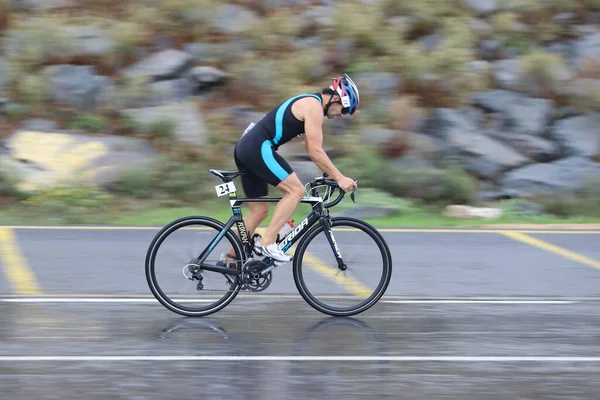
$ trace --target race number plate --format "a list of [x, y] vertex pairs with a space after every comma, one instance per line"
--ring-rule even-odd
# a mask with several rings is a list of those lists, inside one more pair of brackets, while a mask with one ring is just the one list
[[215, 186], [215, 187], [217, 194], [219, 197], [236, 191], [236, 188], [233, 182], [229, 182], [227, 183], [222, 184]]

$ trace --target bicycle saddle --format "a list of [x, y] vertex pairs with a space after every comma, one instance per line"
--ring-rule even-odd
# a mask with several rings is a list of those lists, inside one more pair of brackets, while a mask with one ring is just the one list
[[229, 181], [240, 175], [245, 175], [245, 173], [244, 172], [236, 171], [224, 171], [220, 170], [210, 169], [209, 171], [220, 178], [225, 181]]

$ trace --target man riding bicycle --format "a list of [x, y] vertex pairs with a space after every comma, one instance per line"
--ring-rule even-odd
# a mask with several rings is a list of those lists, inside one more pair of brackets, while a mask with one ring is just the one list
[[[303, 94], [290, 98], [268, 112], [255, 124], [250, 124], [237, 143], [234, 150], [234, 157], [238, 170], [245, 173], [241, 178], [242, 186], [247, 197], [263, 197], [268, 195], [268, 184], [278, 188], [283, 194], [274, 211], [273, 217], [261, 239], [256, 245], [259, 252], [279, 263], [289, 262], [293, 258], [281, 251], [275, 242], [277, 233], [289, 219], [305, 194], [304, 186], [289, 164], [276, 151], [282, 145], [299, 136], [304, 134], [307, 153], [314, 163], [346, 192], [357, 188], [357, 184], [354, 180], [343, 175], [333, 164], [322, 147], [323, 139], [322, 125], [325, 116], [332, 119], [355, 114], [360, 104], [358, 88], [346, 73], [344, 76], [333, 78], [331, 85], [320, 92]], [[244, 219], [248, 232], [252, 235], [259, 224], [267, 217], [269, 212], [268, 203], [258, 202], [249, 202], [249, 210]]]

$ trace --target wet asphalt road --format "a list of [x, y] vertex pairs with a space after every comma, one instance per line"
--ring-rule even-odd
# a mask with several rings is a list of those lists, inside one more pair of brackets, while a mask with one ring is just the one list
[[[563, 250], [562, 255], [497, 233], [383, 232], [394, 256], [393, 278], [385, 298], [372, 309], [353, 318], [328, 317], [310, 308], [297, 293], [289, 268], [277, 268], [273, 284], [263, 296], [241, 294], [225, 310], [205, 318], [185, 318], [168, 311], [150, 298], [142, 268], [146, 247], [157, 230], [84, 230], [16, 229], [19, 249], [44, 293], [30, 301], [14, 291], [6, 278], [0, 281], [0, 385], [3, 399], [39, 398], [134, 399], [193, 398], [267, 399], [329, 398], [454, 399], [597, 399], [600, 392], [600, 312], [600, 271], [593, 262], [600, 259], [600, 234], [525, 233]], [[80, 297], [103, 297], [105, 302], [89, 303]], [[59, 296], [63, 302], [42, 302], [47, 296]]]

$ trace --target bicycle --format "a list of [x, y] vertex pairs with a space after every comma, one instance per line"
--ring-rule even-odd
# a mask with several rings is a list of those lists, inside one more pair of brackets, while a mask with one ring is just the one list
[[[164, 307], [178, 314], [193, 317], [205, 316], [221, 310], [233, 301], [240, 291], [249, 292], [262, 292], [272, 283], [272, 271], [277, 265], [274, 260], [263, 257], [256, 251], [255, 241], [260, 235], [256, 232], [250, 239], [243, 219], [241, 205], [247, 202], [278, 202], [282, 197], [238, 198], [234, 179], [241, 176], [242, 172], [210, 169], [209, 172], [220, 178], [223, 183], [215, 186], [218, 197], [228, 195], [232, 213], [230, 219], [225, 223], [208, 216], [186, 216], [175, 220], [164, 226], [153, 238], [147, 250], [145, 265], [147, 281], [151, 292]], [[365, 311], [377, 303], [384, 294], [391, 280], [392, 258], [388, 245], [376, 228], [358, 218], [348, 217], [330, 217], [329, 209], [341, 202], [345, 195], [334, 180], [330, 180], [326, 173], [305, 185], [306, 194], [300, 202], [311, 206], [312, 210], [305, 218], [283, 237], [277, 239], [278, 246], [285, 252], [298, 242], [293, 258], [293, 274], [295, 286], [304, 300], [317, 311], [333, 316], [351, 316]], [[162, 288], [158, 281], [155, 265], [159, 249], [172, 234], [184, 231], [195, 231], [199, 236], [192, 235], [192, 243], [196, 244], [202, 231], [213, 231], [209, 244], [186, 256], [179, 265], [185, 279], [196, 284], [194, 296], [180, 296], [181, 300], [165, 294], [163, 289], [171, 282], [178, 287], [182, 286], [181, 276], [163, 280]], [[375, 265], [381, 260], [382, 274], [374, 284], [375, 290], [369, 296], [367, 287], [347, 276], [348, 266], [333, 233], [337, 228], [342, 228], [338, 235], [345, 236], [345, 232], [354, 229], [366, 234], [359, 246], [351, 246], [345, 250], [360, 250], [360, 256], [365, 256], [363, 251], [372, 239], [375, 246], [374, 256], [370, 256], [368, 262], [362, 261], [361, 265]], [[309, 289], [306, 280], [313, 272], [317, 271], [314, 275], [318, 277], [326, 276], [344, 285], [353, 295], [331, 296], [332, 287], [328, 285], [321, 285], [323, 291], [329, 299], [351, 300], [357, 297], [367, 297], [356, 305], [342, 307], [326, 303], [316, 297], [318, 289]], [[334, 257], [337, 268], [329, 268], [305, 250], [310, 244], [321, 243], [314, 239], [322, 233], [327, 237], [324, 245], [330, 248], [330, 256]], [[227, 286], [222, 298], [197, 300], [195, 295], [219, 291], [205, 288], [208, 274]], [[234, 251], [234, 258], [230, 260], [223, 258], [208, 260], [216, 247], [224, 239]], [[355, 191], [351, 192], [351, 199], [355, 203]], [[325, 188], [324, 196], [319, 192], [320, 188]], [[179, 304], [188, 300], [192, 305]], [[232, 230], [235, 224], [239, 236]], [[323, 249], [318, 254], [323, 255], [328, 252]], [[370, 272], [368, 278], [375, 276]], [[332, 196], [339, 190], [337, 197]]]

